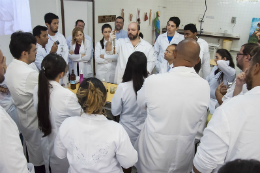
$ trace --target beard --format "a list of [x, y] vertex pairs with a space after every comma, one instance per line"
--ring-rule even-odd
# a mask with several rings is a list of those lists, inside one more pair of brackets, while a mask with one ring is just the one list
[[247, 89], [250, 90], [252, 89], [252, 84], [253, 82], [251, 72], [253, 70], [249, 69], [246, 75], [246, 79], [245, 80], [247, 85]]
[[[130, 40], [135, 40], [138, 36], [138, 32], [136, 35], [128, 34], [128, 36]], [[133, 37], [130, 37], [131, 36]]]
[[117, 31], [120, 31], [122, 29], [120, 25], [116, 25], [115, 27]]
[[4, 75], [0, 75], [0, 83], [1, 83], [5, 80], [5, 76]]
[[58, 29], [55, 31], [52, 27], [50, 28], [53, 33], [57, 33], [58, 31]]

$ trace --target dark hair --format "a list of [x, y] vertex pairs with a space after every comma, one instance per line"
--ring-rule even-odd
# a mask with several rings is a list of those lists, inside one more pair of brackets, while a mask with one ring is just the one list
[[[233, 68], [235, 68], [235, 67], [231, 54], [225, 49], [218, 49], [216, 53], [218, 53], [222, 58], [226, 57], [226, 60], [229, 60], [229, 66]], [[223, 80], [224, 74], [222, 71], [221, 74], [218, 79], [218, 81], [220, 84]], [[213, 73], [216, 75], [218, 73], [219, 69], [218, 69]]]
[[11, 36], [11, 40], [9, 46], [10, 51], [13, 57], [20, 60], [21, 54], [23, 51], [30, 53], [32, 46], [31, 44], [35, 44], [36, 46], [36, 39], [31, 33], [27, 32], [17, 31], [19, 32], [14, 32]]
[[197, 32], [197, 29], [195, 25], [193, 24], [188, 24], [184, 26], [184, 30], [189, 30], [193, 33]]
[[40, 37], [41, 33], [41, 31], [46, 31], [49, 29], [47, 27], [38, 25], [35, 27], [34, 26], [33, 33], [34, 38], [35, 36]]
[[172, 45], [176, 47], [177, 47], [177, 44], [173, 43], [174, 44], [170, 44]]
[[[104, 24], [101, 29], [101, 30], [103, 34], [104, 29], [106, 28], [110, 28], [112, 31], [112, 28], [110, 24]], [[100, 41], [100, 43], [103, 50], [104, 48], [104, 36]]]
[[200, 60], [194, 67], [194, 68], [196, 72], [196, 73], [200, 73], [199, 72], [201, 68], [201, 58]]
[[137, 28], [139, 32], [140, 29], [140, 24], [137, 24]]
[[75, 26], [77, 26], [78, 22], [80, 22], [84, 23], [84, 27], [85, 26], [85, 22], [83, 20], [79, 19], [75, 22]]
[[223, 166], [219, 169], [218, 173], [259, 173], [260, 167], [260, 162], [257, 160], [248, 160], [236, 159], [236, 160], [229, 162], [228, 162]]
[[257, 52], [252, 52], [252, 50], [255, 50], [253, 49], [260, 46], [256, 43], [247, 43], [241, 46], [243, 46], [244, 47], [243, 52], [243, 54], [248, 55], [250, 55], [251, 57]]
[[140, 36], [143, 40], [143, 35], [140, 31], [139, 38]]
[[124, 18], [120, 16], [118, 16], [118, 18], [117, 16], [115, 20], [120, 19], [122, 19], [124, 24]]
[[171, 21], [175, 23], [177, 28], [178, 26], [179, 28], [180, 23], [180, 19], [177, 17], [171, 17], [168, 22]]
[[59, 55], [55, 53], [49, 53], [43, 60], [41, 65], [41, 69], [39, 73], [38, 86], [38, 106], [37, 110], [38, 122], [39, 129], [43, 132], [43, 137], [44, 137], [50, 134], [52, 130], [50, 119], [50, 91], [51, 85], [48, 80], [55, 80], [60, 73], [66, 71], [66, 63], [64, 59]]
[[137, 91], [140, 90], [143, 84], [144, 80], [145, 77], [146, 79], [148, 75], [147, 72], [147, 59], [146, 55], [142, 52], [137, 51], [133, 53], [132, 53], [128, 59], [123, 77], [123, 82], [133, 81], [133, 87], [136, 94], [137, 96]]
[[45, 23], [51, 24], [52, 22], [52, 20], [57, 19], [59, 19], [59, 17], [53, 13], [46, 13], [44, 17]]
[[259, 48], [256, 49], [258, 50], [257, 53], [256, 52], [252, 59], [253, 62], [252, 63], [253, 65], [257, 63], [260, 65], [260, 52]]
[[82, 108], [85, 113], [90, 114], [95, 114], [100, 112], [103, 108], [105, 101], [106, 101], [107, 91], [105, 87], [101, 81], [99, 79], [91, 77], [91, 78], [84, 79], [80, 85], [76, 95], [77, 95], [78, 101]]

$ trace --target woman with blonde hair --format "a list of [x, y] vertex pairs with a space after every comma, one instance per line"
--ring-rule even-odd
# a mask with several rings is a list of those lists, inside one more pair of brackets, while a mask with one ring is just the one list
[[132, 166], [137, 162], [138, 158], [136, 150], [133, 148], [128, 135], [122, 125], [108, 119], [101, 113], [106, 102], [107, 94], [106, 89], [101, 81], [96, 78], [88, 78], [81, 83], [77, 92], [78, 101], [84, 113], [79, 117], [72, 117], [65, 120], [60, 127], [54, 146], [55, 153], [61, 160], [67, 156], [70, 165], [69, 172], [72, 173], [85, 173], [90, 172], [103, 173], [123, 173], [121, 166], [124, 168], [128, 168]]
[[85, 78], [92, 77], [93, 74], [92, 69], [91, 63], [92, 55], [92, 49], [91, 44], [89, 40], [85, 39], [84, 33], [82, 29], [77, 27], [73, 29], [72, 36], [72, 40], [69, 50], [70, 48], [69, 54], [70, 73], [71, 75], [73, 69], [76, 76], [79, 76], [81, 71], [82, 71], [84, 79]]

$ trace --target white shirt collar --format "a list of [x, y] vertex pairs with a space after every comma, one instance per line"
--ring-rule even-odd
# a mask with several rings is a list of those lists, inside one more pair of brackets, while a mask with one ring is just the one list
[[170, 70], [170, 72], [185, 72], [196, 73], [195, 69], [192, 67], [178, 66], [179, 67], [175, 67]]

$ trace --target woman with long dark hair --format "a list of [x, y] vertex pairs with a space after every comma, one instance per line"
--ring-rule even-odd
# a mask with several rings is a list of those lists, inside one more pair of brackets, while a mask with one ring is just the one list
[[218, 103], [216, 99], [215, 92], [219, 84], [223, 82], [225, 84], [224, 85], [228, 86], [228, 83], [234, 81], [236, 74], [235, 66], [231, 55], [226, 49], [218, 49], [216, 53], [216, 56], [215, 61], [217, 65], [215, 66], [207, 77], [206, 79], [208, 82], [210, 86], [210, 103], [209, 107], [210, 113], [212, 116], [214, 112], [217, 104]]
[[79, 117], [71, 117], [66, 119], [61, 125], [55, 141], [54, 149], [56, 156], [62, 159], [67, 156], [70, 165], [69, 172], [74, 173], [105, 173], [122, 173], [122, 168], [120, 167], [128, 168], [134, 165], [137, 161], [137, 152], [133, 147], [127, 134], [123, 127], [119, 124], [113, 121], [108, 120], [102, 113], [103, 107], [106, 103], [107, 93], [106, 88], [100, 80], [96, 78], [88, 78], [81, 83], [77, 92], [78, 101], [81, 106], [84, 113]]
[[97, 77], [100, 81], [101, 80], [105, 79], [106, 82], [114, 83], [115, 71], [115, 70], [117, 63], [117, 54], [113, 54], [113, 55], [106, 54], [105, 47], [107, 41], [109, 40], [112, 29], [111, 25], [107, 24], [104, 24], [101, 29], [103, 37], [99, 42], [97, 42], [95, 49], [95, 59], [97, 64], [96, 65], [96, 79]]
[[137, 51], [133, 53], [129, 57], [123, 77], [123, 82], [118, 85], [115, 95], [113, 97], [111, 105], [111, 110], [113, 115], [116, 116], [120, 115], [120, 121], [119, 123], [123, 125], [129, 136], [133, 146], [141, 130], [147, 115], [146, 110], [140, 110], [137, 104], [137, 91], [140, 90], [147, 75], [147, 59], [144, 53]]
[[46, 173], [49, 173], [49, 170], [54, 173], [61, 173], [68, 172], [69, 165], [67, 158], [59, 159], [54, 153], [53, 147], [55, 138], [59, 128], [62, 122], [67, 118], [73, 116], [80, 116], [81, 108], [77, 100], [76, 95], [69, 90], [63, 87], [59, 84], [59, 80], [63, 78], [66, 71], [67, 66], [65, 60], [60, 56], [55, 53], [51, 53], [44, 58], [41, 65], [41, 69], [39, 75], [39, 81], [34, 90], [33, 98], [34, 102], [34, 106], [37, 111], [38, 121], [38, 125], [43, 134], [42, 139], [42, 148], [45, 165], [46, 169]]

